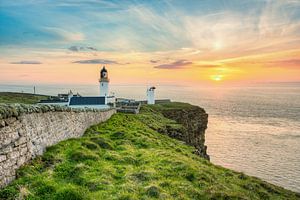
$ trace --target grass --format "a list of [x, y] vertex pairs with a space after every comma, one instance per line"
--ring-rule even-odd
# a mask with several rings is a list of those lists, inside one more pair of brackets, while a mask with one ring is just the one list
[[48, 96], [42, 95], [38, 95], [27, 93], [22, 93], [4, 92], [0, 92], [0, 103], [16, 103], [33, 104], [38, 103], [39, 101], [43, 99], [47, 99]]
[[178, 102], [169, 102], [171, 103], [166, 103], [151, 105], [147, 105], [147, 106], [143, 108], [146, 109], [151, 109], [159, 112], [165, 110], [172, 110], [177, 109], [177, 110], [181, 109], [186, 110], [191, 110], [196, 108], [200, 108], [195, 106], [194, 106], [188, 103]]
[[72, 200], [89, 199], [121, 199], [125, 200], [132, 199], [273, 199], [300, 199], [299, 195], [256, 178], [215, 165], [193, 154], [194, 149], [181, 142], [159, 133], [155, 131], [164, 128], [167, 124], [181, 129], [179, 124], [162, 116], [158, 110], [164, 105], [158, 105], [155, 110], [155, 106], [144, 106], [139, 115], [124, 114], [118, 113], [106, 122], [90, 127], [82, 138], [67, 140], [48, 148], [44, 155], [36, 158], [30, 163], [18, 170], [18, 178], [7, 187], [0, 191], [0, 199], [60, 199]]

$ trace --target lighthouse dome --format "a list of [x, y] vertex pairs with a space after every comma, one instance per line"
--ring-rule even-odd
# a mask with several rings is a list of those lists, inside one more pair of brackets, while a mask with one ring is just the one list
[[105, 67], [104, 65], [101, 71], [102, 72], [107, 72], [107, 71]]
[[100, 72], [100, 77], [103, 78], [108, 78], [107, 70], [106, 69], [104, 65]]

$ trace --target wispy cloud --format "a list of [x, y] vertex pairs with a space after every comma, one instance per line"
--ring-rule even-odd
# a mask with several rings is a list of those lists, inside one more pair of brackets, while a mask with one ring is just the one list
[[10, 62], [12, 64], [42, 64], [42, 62], [38, 61], [32, 61], [34, 60], [28, 61], [30, 60], [24, 60], [24, 61]]
[[116, 61], [103, 59], [92, 59], [88, 60], [81, 60], [75, 61], [72, 63], [83, 64], [120, 64]]
[[296, 58], [294, 59], [293, 58], [289, 59], [277, 60], [272, 61], [268, 61], [266, 62], [266, 66], [272, 67], [276, 66], [274, 67], [290, 68], [299, 68], [300, 70], [300, 59], [296, 59]]
[[300, 59], [290, 59], [286, 60], [281, 60], [276, 62], [283, 64], [287, 64], [298, 65], [300, 68]]
[[80, 32], [74, 31], [69, 31], [66, 29], [55, 27], [44, 27], [44, 30], [51, 34], [55, 34], [56, 35], [65, 41], [71, 42], [74, 41], [83, 41], [85, 38], [84, 34]]
[[74, 52], [78, 52], [80, 49], [81, 48], [76, 46], [72, 46], [67, 49]]
[[92, 51], [97, 51], [97, 48], [89, 46], [84, 48]]
[[87, 47], [83, 46], [71, 46], [67, 49], [74, 52], [85, 51], [97, 51], [97, 48], [90, 46], [85, 46]]
[[192, 62], [185, 60], [180, 60], [167, 64], [163, 64], [155, 66], [154, 67], [154, 68], [163, 69], [180, 69], [184, 67], [184, 66], [191, 65], [192, 63]]
[[150, 60], [150, 63], [158, 63], [160, 61], [158, 60]]
[[[11, 12], [9, 16], [16, 16], [17, 21], [24, 18], [24, 24], [19, 25], [32, 27], [31, 19], [36, 21], [32, 34], [39, 33], [40, 37], [34, 39], [28, 36], [24, 38], [33, 44], [47, 40], [54, 41], [49, 35], [58, 37], [58, 45], [62, 41], [78, 47], [78, 42], [85, 41], [89, 44], [93, 44], [93, 48], [101, 50], [118, 52], [123, 51], [159, 51], [174, 50], [186, 47], [194, 48], [206, 52], [223, 51], [231, 51], [240, 52], [259, 48], [262, 52], [274, 47], [274, 43], [279, 46], [299, 38], [300, 23], [298, 14], [300, 7], [299, 1], [290, 0], [280, 1], [262, 1], [235, 3], [225, 6], [218, 1], [208, 4], [201, 2], [191, 2], [184, 5], [175, 0], [172, 4], [167, 1], [161, 1], [154, 4], [141, 1], [128, 2], [120, 4], [112, 2], [91, 0], [70, 2], [72, 1], [63, 0], [56, 4], [49, 6], [49, 1], [23, 1], [16, 3], [4, 2], [3, 5], [6, 12]], [[4, 34], [18, 33], [17, 26], [12, 26], [10, 31], [4, 30]], [[25, 15], [19, 15], [19, 10], [25, 10]], [[65, 11], [61, 8], [69, 8], [70, 11]], [[48, 12], [44, 12], [45, 7], [49, 8]], [[51, 24], [47, 28], [43, 24]], [[41, 37], [45, 33], [48, 37]], [[22, 27], [26, 33], [27, 28]], [[73, 47], [70, 51], [77, 50]], [[31, 9], [35, 10], [33, 15]], [[9, 10], [16, 10], [15, 13]], [[160, 9], [164, 10], [163, 14]]]

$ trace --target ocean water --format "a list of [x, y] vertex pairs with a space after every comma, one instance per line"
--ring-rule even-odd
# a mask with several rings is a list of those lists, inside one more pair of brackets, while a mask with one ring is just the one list
[[[215, 164], [223, 166], [250, 175], [255, 176], [272, 183], [300, 193], [300, 83], [270, 83], [268, 84], [255, 84], [248, 86], [222, 87], [223, 86], [205, 87], [163, 86], [158, 86], [156, 92], [156, 98], [167, 98], [177, 101], [188, 102], [203, 107], [209, 115], [209, 121], [208, 128], [206, 132], [206, 143], [211, 160]], [[37, 93], [54, 95], [58, 93], [65, 93], [70, 89], [83, 95], [98, 95], [98, 85], [36, 85]], [[145, 99], [146, 86], [120, 85], [112, 85], [111, 89], [117, 97], [122, 97], [140, 99]], [[32, 92], [32, 86], [10, 85], [0, 85], [0, 91]]]

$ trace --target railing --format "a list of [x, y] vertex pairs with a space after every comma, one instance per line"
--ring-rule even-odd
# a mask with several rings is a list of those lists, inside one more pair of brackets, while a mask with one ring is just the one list
[[138, 114], [141, 106], [141, 103], [139, 102], [133, 102], [126, 104], [124, 103], [122, 106], [118, 107], [117, 108], [117, 112], [126, 113]]

